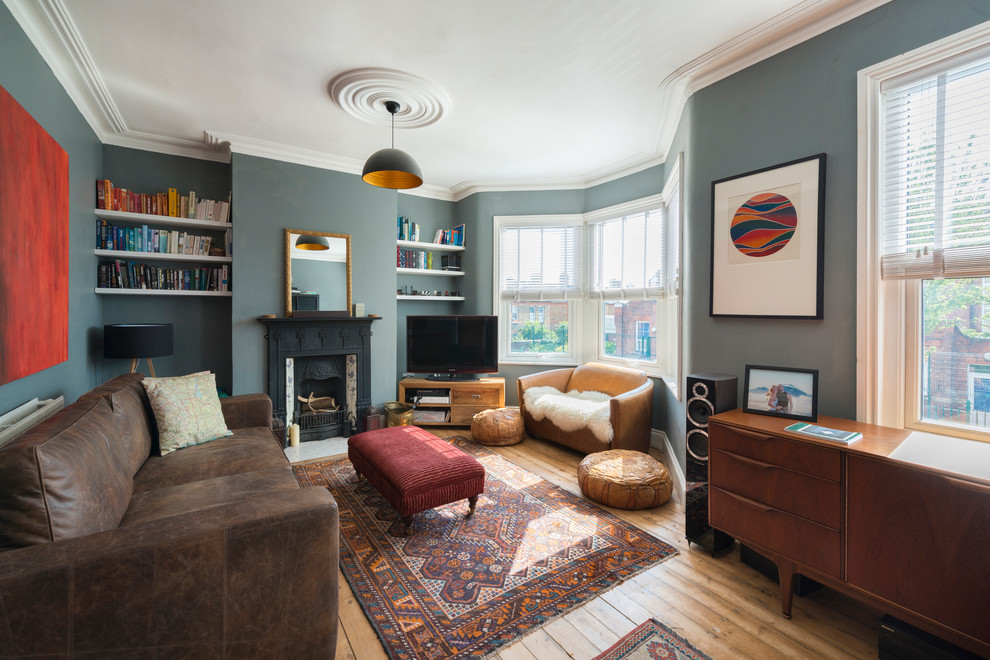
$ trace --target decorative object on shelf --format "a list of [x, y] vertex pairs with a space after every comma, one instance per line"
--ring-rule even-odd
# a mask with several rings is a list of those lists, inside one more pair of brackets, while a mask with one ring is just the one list
[[781, 367], [746, 365], [743, 407], [743, 412], [815, 422], [818, 416], [818, 370]]
[[110, 324], [104, 326], [104, 357], [112, 359], [131, 359], [130, 373], [135, 373], [140, 358], [146, 358], [151, 377], [156, 376], [151, 357], [170, 356], [173, 352], [173, 324]]
[[3, 302], [0, 317], [0, 384], [10, 382], [66, 361], [68, 357], [69, 298], [69, 159], [65, 151], [4, 88], [0, 87], [0, 182], [0, 241], [5, 253], [0, 262], [0, 298]]
[[325, 236], [301, 235], [295, 240], [295, 247], [299, 249], [306, 250], [322, 251], [330, 249], [330, 244], [328, 240]]
[[823, 319], [824, 231], [825, 176], [826, 155], [823, 153], [715, 181], [712, 185], [712, 230], [710, 316], [720, 317]]
[[392, 146], [378, 151], [371, 155], [365, 163], [362, 174], [362, 178], [365, 182], [378, 187], [393, 189], [409, 189], [421, 186], [423, 182], [421, 169], [414, 159], [407, 153], [394, 147], [394, 121], [395, 115], [400, 109], [400, 103], [390, 100], [385, 102], [385, 108], [390, 113], [392, 121], [391, 126]]

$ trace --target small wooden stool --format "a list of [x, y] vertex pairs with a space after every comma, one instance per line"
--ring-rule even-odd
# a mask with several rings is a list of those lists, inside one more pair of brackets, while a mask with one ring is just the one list
[[479, 496], [484, 491], [485, 469], [479, 462], [464, 452], [421, 428], [413, 426], [398, 426], [356, 434], [348, 439], [348, 457], [359, 477], [363, 475], [395, 509], [403, 520], [405, 535], [411, 535], [413, 514], [466, 498], [469, 505], [468, 517], [473, 513]]
[[579, 465], [577, 473], [581, 491], [588, 498], [611, 507], [631, 510], [656, 507], [670, 499], [673, 487], [672, 480], [666, 467], [650, 455], [637, 451], [617, 449], [594, 453], [585, 457]]

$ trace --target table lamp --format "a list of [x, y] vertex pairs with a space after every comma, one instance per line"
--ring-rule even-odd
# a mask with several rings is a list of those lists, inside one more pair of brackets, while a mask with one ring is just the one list
[[104, 358], [126, 359], [131, 358], [130, 372], [135, 373], [140, 358], [146, 358], [151, 377], [156, 377], [151, 358], [171, 355], [173, 351], [173, 324], [113, 324], [104, 326]]

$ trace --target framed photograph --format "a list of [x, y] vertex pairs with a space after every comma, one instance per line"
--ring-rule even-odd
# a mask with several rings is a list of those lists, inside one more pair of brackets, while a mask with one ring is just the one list
[[813, 422], [817, 422], [818, 398], [818, 370], [781, 367], [746, 365], [745, 371], [743, 412]]
[[826, 154], [818, 154], [794, 161], [715, 181], [712, 185], [712, 235], [710, 317], [823, 319], [824, 233], [824, 211]]

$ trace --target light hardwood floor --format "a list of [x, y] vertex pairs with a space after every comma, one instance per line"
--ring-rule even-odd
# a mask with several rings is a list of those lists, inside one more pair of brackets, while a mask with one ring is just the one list
[[[879, 614], [838, 593], [823, 588], [804, 597], [795, 597], [791, 621], [781, 616], [778, 585], [739, 561], [738, 543], [733, 550], [715, 557], [694, 545], [689, 547], [684, 536], [683, 494], [675, 493], [675, 497], [657, 509], [641, 511], [608, 510], [677, 548], [678, 554], [500, 650], [496, 660], [557, 660], [593, 658], [646, 619], [655, 617], [716, 660], [735, 658], [767, 660], [778, 658], [877, 658]], [[529, 436], [519, 445], [492, 448], [514, 463], [571, 492], [580, 495], [575, 472], [583, 454]], [[387, 655], [341, 574], [337, 658], [351, 660], [387, 659]], [[439, 435], [471, 435], [467, 429], [430, 430]], [[665, 458], [654, 450], [654, 455], [666, 464]]]

